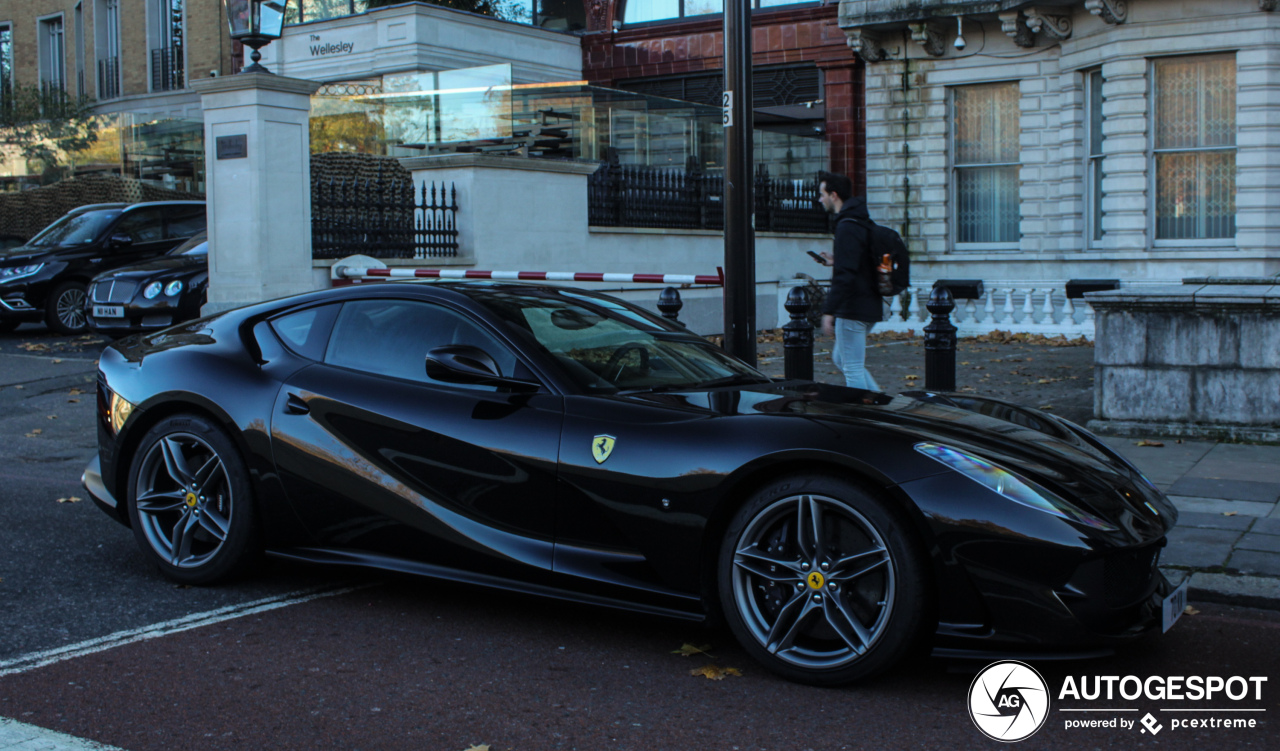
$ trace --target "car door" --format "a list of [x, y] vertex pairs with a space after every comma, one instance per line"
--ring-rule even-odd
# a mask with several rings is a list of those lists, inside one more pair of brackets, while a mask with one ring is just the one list
[[[164, 213], [161, 207], [153, 206], [127, 211], [107, 236], [107, 247], [101, 255], [102, 260], [97, 265], [100, 269], [117, 268], [146, 260], [161, 255], [176, 244], [176, 240], [166, 238]], [[120, 237], [129, 237], [128, 244], [115, 245], [113, 239]]]
[[474, 344], [492, 355], [505, 375], [533, 378], [514, 353], [480, 323], [459, 311], [440, 304], [412, 300], [368, 299], [343, 302], [321, 360], [288, 378], [276, 402], [271, 429], [275, 462], [292, 505], [321, 546], [384, 554], [434, 565], [505, 576], [534, 576], [551, 568], [555, 516], [557, 455], [563, 414], [562, 398], [547, 392], [515, 394], [492, 386], [448, 384], [430, 379], [425, 372], [425, 353], [434, 347], [457, 343]]

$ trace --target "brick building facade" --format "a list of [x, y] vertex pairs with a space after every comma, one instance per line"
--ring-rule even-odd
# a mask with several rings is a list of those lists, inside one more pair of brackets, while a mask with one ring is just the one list
[[[826, 137], [829, 168], [851, 176], [860, 192], [864, 187], [865, 164], [863, 90], [863, 63], [851, 50], [837, 20], [837, 4], [778, 4], [753, 11], [753, 67], [757, 128], [812, 122], [812, 132]], [[723, 67], [723, 20], [720, 14], [643, 23], [627, 23], [623, 0], [586, 0], [588, 29], [583, 38], [584, 77], [592, 84], [668, 95], [718, 105], [722, 88], [718, 75]]]

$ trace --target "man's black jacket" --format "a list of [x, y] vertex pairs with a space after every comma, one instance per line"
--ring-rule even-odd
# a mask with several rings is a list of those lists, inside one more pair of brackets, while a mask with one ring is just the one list
[[834, 265], [831, 288], [826, 298], [823, 313], [841, 318], [873, 323], [882, 321], [883, 302], [876, 289], [876, 261], [871, 258], [866, 246], [870, 239], [869, 217], [864, 197], [853, 196], [844, 202], [841, 211], [837, 214], [833, 250]]

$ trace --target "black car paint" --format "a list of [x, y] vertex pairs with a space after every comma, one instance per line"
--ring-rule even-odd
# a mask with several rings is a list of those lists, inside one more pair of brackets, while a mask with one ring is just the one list
[[[553, 359], [530, 349], [483, 306], [485, 291], [502, 285], [439, 283], [362, 285], [253, 306], [118, 343], [103, 353], [101, 384], [137, 406], [119, 435], [113, 437], [106, 414], [99, 419], [101, 474], [107, 495], [123, 499], [130, 452], [152, 423], [176, 412], [197, 410], [212, 415], [236, 438], [249, 468], [271, 553], [289, 558], [376, 567], [695, 619], [716, 613], [709, 568], [733, 505], [754, 489], [795, 471], [823, 471], [850, 477], [896, 503], [932, 559], [939, 645], [970, 649], [1086, 647], [1130, 638], [1159, 622], [1158, 597], [1169, 589], [1152, 556], [1177, 518], [1173, 506], [1119, 457], [1075, 426], [1045, 413], [980, 398], [891, 396], [807, 382], [773, 383], [682, 392], [589, 396], [576, 392]], [[465, 312], [515, 349], [543, 388], [533, 395], [395, 383], [314, 362], [289, 350], [263, 321], [285, 310], [382, 295], [435, 301]], [[1006, 500], [913, 449], [922, 441], [942, 442], [1004, 464], [1112, 522], [1114, 530], [1089, 529]], [[1100, 570], [1119, 560], [1136, 561], [1131, 590], [1118, 596]], [[601, 433], [617, 439], [613, 452], [603, 464], [592, 457], [590, 444]], [[122, 523], [128, 519], [112, 498], [94, 498]]]
[[43, 267], [34, 275], [0, 285], [0, 298], [11, 301], [17, 299], [24, 300], [30, 309], [16, 310], [0, 303], [0, 318], [21, 321], [37, 321], [42, 319], [49, 294], [61, 283], [72, 281], [87, 285], [93, 277], [105, 271], [133, 264], [164, 254], [188, 238], [179, 236], [155, 241], [120, 244], [115, 241], [115, 229], [133, 213], [154, 208], [195, 206], [204, 207], [204, 201], [163, 201], [134, 204], [97, 204], [80, 207], [69, 213], [103, 210], [119, 210], [121, 214], [113, 220], [90, 242], [73, 245], [43, 246], [26, 245], [0, 252], [0, 266], [11, 267], [44, 263]]

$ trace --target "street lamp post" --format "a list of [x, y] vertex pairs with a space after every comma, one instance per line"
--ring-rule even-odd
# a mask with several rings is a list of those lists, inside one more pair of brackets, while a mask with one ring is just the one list
[[260, 48], [281, 37], [287, 8], [289, 0], [223, 0], [232, 39], [239, 41], [253, 50], [251, 57], [252, 64], [240, 71], [244, 73], [270, 73], [268, 69], [260, 64], [261, 57]]

